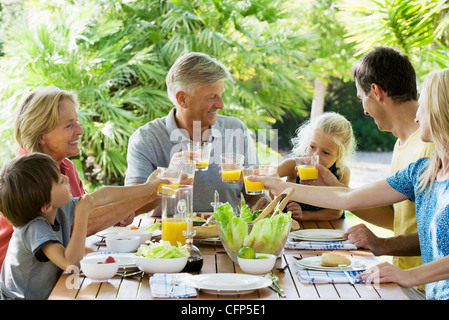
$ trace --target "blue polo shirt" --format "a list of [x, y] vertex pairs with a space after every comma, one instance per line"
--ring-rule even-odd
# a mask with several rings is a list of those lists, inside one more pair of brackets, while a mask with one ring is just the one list
[[[217, 115], [216, 123], [209, 130], [212, 146], [210, 162], [208, 171], [195, 171], [193, 202], [193, 211], [198, 212], [212, 212], [211, 203], [214, 199], [214, 191], [218, 190], [221, 202], [228, 202], [234, 207], [240, 203], [240, 193], [245, 192], [243, 183], [228, 184], [221, 181], [219, 164], [220, 154], [227, 152], [239, 153], [245, 155], [245, 166], [259, 164], [254, 142], [250, 135], [250, 131], [243, 122], [236, 118], [221, 115]], [[158, 167], [168, 167], [170, 160], [174, 153], [187, 150], [187, 145], [190, 140], [188, 133], [177, 126], [175, 119], [176, 108], [173, 108], [166, 117], [156, 119], [141, 127], [130, 137], [127, 156], [128, 167], [126, 173], [125, 184], [138, 183], [144, 183], [152, 172]]]

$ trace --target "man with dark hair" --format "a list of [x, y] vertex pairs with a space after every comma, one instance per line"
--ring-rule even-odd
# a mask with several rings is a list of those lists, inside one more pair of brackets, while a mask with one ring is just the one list
[[[353, 74], [356, 84], [358, 97], [362, 100], [365, 115], [372, 116], [380, 131], [390, 131], [397, 139], [394, 147], [391, 165], [391, 175], [395, 173], [420, 158], [433, 155], [434, 149], [433, 143], [424, 143], [420, 138], [420, 126], [414, 121], [418, 107], [415, 71], [408, 57], [404, 54], [392, 48], [380, 46], [370, 51], [353, 66]], [[375, 255], [394, 255], [399, 243], [395, 240], [396, 235], [410, 237], [410, 241], [418, 241], [414, 203], [407, 200], [394, 205], [361, 210], [354, 210], [353, 213], [364, 220], [379, 226], [393, 230], [395, 237], [387, 238], [378, 238], [363, 224], [352, 227], [348, 231], [348, 238], [358, 247], [370, 249]], [[403, 256], [395, 256], [392, 263], [403, 269], [413, 268], [422, 264], [420, 256], [407, 257]]]

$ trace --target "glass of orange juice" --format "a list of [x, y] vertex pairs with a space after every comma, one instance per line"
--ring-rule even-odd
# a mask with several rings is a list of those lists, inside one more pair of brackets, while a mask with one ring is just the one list
[[241, 154], [229, 153], [222, 153], [220, 157], [221, 177], [223, 182], [233, 184], [241, 182], [240, 179], [245, 157]]
[[[171, 183], [171, 185], [179, 185], [182, 174], [182, 172], [176, 168], [157, 167], [161, 170], [161, 171], [158, 176], [160, 179], [169, 180]], [[162, 187], [167, 184], [161, 183], [157, 188], [157, 193], [158, 195], [162, 195]]]
[[307, 156], [295, 158], [296, 164], [296, 166], [300, 180], [300, 182], [313, 182], [317, 180], [318, 178], [318, 171], [315, 166], [315, 165], [319, 163], [319, 157], [318, 155], [315, 155], [311, 156]]
[[251, 195], [255, 195], [262, 194], [264, 189], [263, 183], [258, 181], [250, 181], [246, 178], [251, 175], [260, 176], [272, 176], [276, 175], [276, 167], [268, 165], [256, 165], [258, 166], [253, 166], [243, 169], [245, 189], [247, 194]]
[[[169, 167], [176, 169], [182, 172], [181, 184], [193, 184], [194, 180], [196, 166], [196, 162], [194, 160], [187, 158], [177, 158], [179, 159], [174, 159], [170, 162], [170, 166]], [[192, 181], [191, 182], [191, 183], [184, 180], [186, 178]]]
[[196, 171], [207, 171], [208, 169], [210, 159], [211, 147], [211, 143], [209, 142], [205, 142], [193, 141], [186, 146], [188, 146], [188, 150], [193, 153], [193, 157], [197, 162], [196, 167]]
[[193, 185], [180, 185], [176, 186], [170, 185], [164, 185], [162, 188], [162, 240], [169, 241], [171, 245], [178, 246], [178, 242], [184, 246], [186, 242], [186, 238], [183, 232], [187, 232], [187, 222], [192, 223], [191, 219], [193, 212]]

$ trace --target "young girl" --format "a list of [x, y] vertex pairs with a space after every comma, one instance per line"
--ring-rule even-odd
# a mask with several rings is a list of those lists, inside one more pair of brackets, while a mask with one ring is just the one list
[[15, 227], [0, 275], [0, 299], [46, 299], [64, 270], [71, 266], [79, 266], [79, 261], [83, 259], [88, 218], [99, 207], [129, 198], [141, 197], [146, 194], [156, 194], [156, 188], [160, 182], [169, 182], [157, 178], [157, 170], [150, 176], [145, 184], [126, 187], [103, 187], [92, 193], [87, 195], [80, 199], [71, 197], [67, 176], [61, 174], [58, 163], [48, 155], [41, 153], [32, 153], [15, 158], [2, 168], [0, 174], [0, 210], [6, 219]]
[[[297, 129], [297, 136], [291, 140], [294, 146], [292, 153], [296, 155], [319, 155], [319, 164], [322, 168], [317, 181], [311, 184], [319, 186], [348, 186], [350, 179], [350, 169], [345, 165], [345, 161], [351, 157], [355, 151], [356, 143], [351, 124], [346, 118], [339, 114], [332, 112], [327, 112], [312, 121], [308, 121]], [[343, 210], [327, 209], [291, 201], [284, 210], [292, 211], [292, 217], [296, 220], [333, 220], [341, 218], [343, 214]], [[299, 183], [299, 178], [297, 174], [295, 159], [286, 159], [278, 166], [278, 175], [281, 177], [287, 177], [287, 182], [292, 182]]]
[[449, 139], [449, 69], [431, 72], [424, 81], [415, 122], [419, 124], [421, 131], [421, 140], [425, 142], [433, 142], [435, 146], [435, 154], [430, 158], [422, 158], [387, 179], [365, 185], [357, 189], [301, 186], [288, 183], [273, 177], [249, 177], [249, 181], [261, 181], [275, 196], [290, 186], [295, 189], [293, 199], [311, 204], [350, 210], [392, 204], [408, 199], [416, 203], [416, 214], [418, 233], [414, 235], [403, 235], [394, 237], [386, 246], [396, 248], [395, 255], [412, 255], [421, 254], [423, 265], [409, 269], [401, 269], [389, 263], [383, 263], [369, 269], [359, 277], [369, 280], [377, 280], [381, 282], [395, 282], [404, 287], [409, 287], [425, 284], [427, 299], [449, 300]]

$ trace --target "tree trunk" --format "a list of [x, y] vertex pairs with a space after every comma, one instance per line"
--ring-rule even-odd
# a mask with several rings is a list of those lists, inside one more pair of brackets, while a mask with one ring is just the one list
[[327, 86], [321, 78], [316, 78], [314, 82], [314, 94], [312, 103], [311, 108], [310, 118], [313, 119], [319, 116], [323, 113], [324, 109], [324, 105], [326, 89]]

